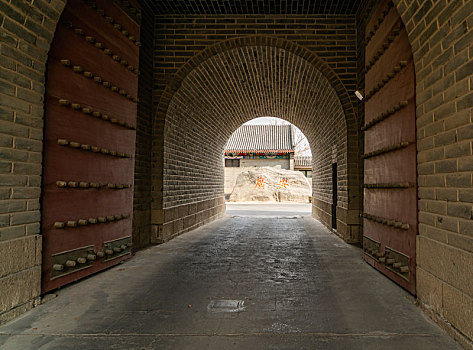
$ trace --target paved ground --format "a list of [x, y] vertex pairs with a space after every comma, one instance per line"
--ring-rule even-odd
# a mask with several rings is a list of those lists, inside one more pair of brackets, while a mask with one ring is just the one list
[[443, 349], [460, 349], [458, 345], [426, 318], [408, 294], [363, 262], [359, 248], [347, 245], [311, 218], [297, 218], [228, 217], [181, 236], [165, 244], [142, 251], [125, 263], [59, 291], [57, 298], [31, 311], [22, 317], [0, 328], [0, 349], [212, 349]]
[[259, 203], [249, 202], [251, 203], [243, 202], [227, 202], [226, 206], [227, 210], [227, 215], [234, 216], [255, 216], [263, 218], [266, 217], [284, 217], [307, 216], [311, 216], [312, 204], [308, 203], [264, 203], [266, 202]]

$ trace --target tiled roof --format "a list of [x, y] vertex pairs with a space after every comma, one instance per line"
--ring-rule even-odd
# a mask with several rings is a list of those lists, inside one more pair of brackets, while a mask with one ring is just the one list
[[245, 151], [284, 151], [286, 152], [294, 150], [293, 130], [291, 125], [243, 125], [234, 132], [230, 138], [225, 148], [226, 152]]
[[310, 156], [295, 156], [294, 159], [294, 166], [297, 167], [312, 167], [312, 157]]

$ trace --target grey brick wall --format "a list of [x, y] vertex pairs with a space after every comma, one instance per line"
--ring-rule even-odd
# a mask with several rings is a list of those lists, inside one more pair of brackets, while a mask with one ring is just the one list
[[0, 219], [2, 223], [0, 230], [0, 241], [39, 233], [39, 197], [41, 192], [43, 117], [44, 74], [49, 46], [54, 34], [56, 23], [64, 5], [64, 1], [55, 1], [49, 2], [37, 1], [33, 5], [25, 1], [0, 2], [0, 163]]
[[473, 203], [471, 196], [473, 169], [472, 157], [473, 125], [472, 120], [473, 96], [473, 2], [468, 0], [446, 1], [395, 1], [408, 32], [414, 56], [417, 81], [417, 114], [419, 209], [419, 221], [417, 285], [419, 299], [448, 321], [461, 333], [473, 339], [473, 326], [471, 319], [473, 312], [473, 225], [472, 215]]
[[[473, 168], [472, 164], [473, 52], [472, 48], [473, 4], [470, 0], [393, 0], [408, 30], [416, 65], [419, 193], [418, 282], [417, 288], [420, 301], [430, 310], [453, 325], [453, 332], [473, 340], [471, 317], [473, 294], [471, 287], [473, 265], [472, 185]], [[167, 216], [174, 232], [180, 232], [211, 220], [221, 213], [220, 185], [215, 185], [216, 192], [204, 200], [163, 210], [164, 120], [165, 111], [159, 109], [159, 102], [173, 97], [164, 90], [186, 64], [216, 43], [236, 37], [256, 34], [273, 36], [293, 42], [316, 54], [333, 69], [343, 83], [343, 88], [336, 87], [336, 92], [349, 91], [341, 102], [344, 107], [353, 103], [361, 117], [363, 108], [355, 103], [351, 92], [364, 80], [358, 69], [364, 40], [356, 40], [355, 25], [361, 30], [364, 12], [360, 10], [356, 24], [354, 17], [338, 16], [191, 16], [156, 17], [155, 28], [150, 29], [150, 19], [144, 16], [143, 38], [155, 35], [153, 58], [149, 52], [148, 41], [142, 40], [147, 53], [141, 59], [140, 97], [143, 101], [139, 108], [135, 192], [135, 228], [140, 234], [140, 245], [147, 244], [149, 205], [152, 209], [152, 223], [164, 223]], [[0, 266], [1, 322], [31, 307], [40, 292], [41, 237], [39, 233], [44, 77], [47, 55], [57, 21], [64, 5], [62, 0], [8, 0], [0, 2]], [[356, 119], [352, 110], [348, 123], [346, 144], [335, 151], [343, 156], [346, 147], [347, 168], [341, 168], [347, 188], [360, 186], [359, 147], [363, 146], [357, 132], [362, 118]], [[340, 222], [355, 220], [349, 210], [359, 205], [359, 194], [354, 190], [341, 197], [341, 208], [348, 202], [348, 211], [341, 214]], [[326, 221], [330, 195], [326, 187], [316, 200], [320, 218]], [[319, 168], [319, 176], [324, 186], [328, 184], [328, 168]], [[151, 97], [157, 111], [155, 120], [150, 119]], [[327, 165], [333, 153], [328, 151], [319, 156]], [[29, 281], [21, 290], [10, 289], [20, 281]], [[221, 134], [215, 142], [224, 142]], [[151, 61], [154, 75], [151, 82]], [[149, 147], [153, 143], [152, 154]]]
[[53, 37], [57, 21], [64, 6], [64, 1], [56, 0], [47, 1], [37, 0], [33, 2], [18, 0], [0, 1], [0, 292], [2, 296], [0, 304], [0, 323], [6, 321], [32, 307], [40, 293], [41, 261], [40, 205], [42, 163], [43, 113], [43, 96], [45, 89], [45, 69], [49, 47]]
[[240, 15], [211, 17], [211, 15], [156, 16], [155, 37], [155, 73], [154, 100], [157, 105], [162, 93], [176, 72], [190, 59], [201, 51], [222, 41], [237, 37], [252, 35], [268, 35], [291, 41], [298, 44], [315, 53], [330, 66], [343, 82], [348, 91], [354, 91], [356, 84], [356, 41], [355, 20], [354, 16], [340, 15]]
[[[416, 101], [419, 202], [419, 235], [417, 241], [417, 291], [420, 302], [447, 330], [465, 344], [472, 344], [465, 338], [473, 339], [473, 326], [471, 322], [473, 307], [473, 229], [472, 213], [473, 203], [471, 194], [473, 169], [472, 155], [473, 61], [473, 2], [466, 0], [447, 1], [443, 0], [425, 0], [417, 1], [393, 0], [407, 29], [413, 52], [416, 72]], [[363, 86], [364, 46], [363, 30], [366, 18], [375, 1], [367, 0], [360, 8], [357, 17], [358, 36], [359, 86]]]
[[[337, 145], [340, 150], [339, 156], [342, 170], [346, 165], [346, 129], [342, 107], [334, 90], [325, 77], [306, 61], [286, 50], [261, 46], [250, 46], [223, 52], [210, 58], [192, 72], [185, 80], [169, 105], [165, 131], [164, 186], [164, 208], [189, 203], [193, 201], [210, 199], [222, 195], [223, 183], [222, 151], [231, 134], [246, 121], [258, 116], [271, 115], [289, 120], [301, 128], [304, 133], [310, 135], [309, 139], [317, 159], [317, 167], [314, 172], [314, 196], [323, 200], [332, 201], [325, 189], [331, 185], [330, 176], [327, 185], [325, 178], [330, 169], [332, 158], [332, 144]], [[346, 183], [340, 190], [342, 207], [347, 207]], [[281, 73], [279, 78], [270, 83], [266, 77], [274, 77]], [[197, 157], [198, 151], [207, 156]], [[328, 171], [326, 163], [328, 153]], [[253, 97], [258, 96], [257, 103]]]
[[[41, 190], [43, 121], [45, 81], [45, 72], [49, 49], [56, 26], [65, 4], [62, 0], [35, 1], [17, 0], [0, 1], [0, 292], [2, 299], [0, 306], [0, 324], [33, 306], [37, 301], [40, 294], [41, 265], [40, 200]], [[137, 127], [137, 158], [135, 181], [134, 235], [137, 249], [150, 243], [150, 172], [152, 105], [152, 87], [154, 16], [150, 11], [145, 9], [143, 19], [143, 41], [144, 51], [148, 52], [141, 58], [140, 67], [143, 73], [140, 78], [140, 100]]]
[[[354, 16], [288, 16], [262, 16], [258, 15], [213, 17], [201, 16], [156, 16], [154, 102], [158, 105], [167, 86], [175, 84], [175, 75], [180, 73], [193, 59], [202, 55], [205, 50], [215, 45], [238, 37], [254, 35], [278, 38], [290, 43], [300, 50], [318, 57], [331, 70], [328, 74], [341, 82], [336, 91], [343, 105], [345, 115], [352, 140], [348, 140], [347, 125], [331, 129], [333, 120], [321, 118], [317, 122], [321, 130], [326, 130], [326, 138], [333, 137], [324, 147], [314, 138], [313, 145], [317, 144], [318, 153], [315, 164], [320, 167], [314, 170], [316, 216], [328, 225], [330, 221], [331, 189], [331, 177], [332, 145], [337, 144], [336, 151], [340, 160], [339, 192], [339, 206], [345, 210], [340, 212], [340, 233], [349, 240], [359, 240], [359, 222], [355, 215], [348, 215], [349, 202], [354, 203], [350, 209], [359, 210], [359, 189], [354, 190], [349, 194], [348, 187], [358, 183], [358, 147], [356, 122], [352, 104], [353, 100], [352, 93], [356, 86], [355, 21]], [[155, 192], [154, 212], [159, 213], [161, 202], [164, 207], [184, 204], [192, 200], [221, 195], [223, 183], [220, 159], [215, 158], [198, 177], [208, 179], [206, 184], [191, 179], [191, 171], [187, 174], [180, 173], [181, 177], [190, 176], [189, 181], [201, 184], [192, 191], [188, 187], [180, 198], [174, 191], [178, 191], [181, 180], [174, 180], [172, 187], [165, 181], [170, 172], [179, 172], [176, 164], [172, 170], [168, 170], [166, 160], [172, 155], [167, 155], [168, 150], [163, 135], [172, 135], [182, 133], [178, 127], [174, 130], [165, 128], [165, 115], [169, 96], [165, 93], [164, 102], [158, 106], [158, 119], [155, 125], [155, 138], [163, 138], [156, 141], [154, 149], [160, 164], [159, 155], [164, 153], [164, 161], [160, 169], [165, 169], [164, 176], [155, 170], [153, 181], [155, 189], [163, 188], [163, 194]], [[259, 112], [264, 114], [248, 113], [246, 118], [251, 118], [279, 113], [275, 110], [261, 108]], [[279, 115], [300, 124], [305, 122], [298, 120], [305, 112], [298, 110], [299, 116]], [[213, 140], [222, 136], [223, 130], [203, 138]], [[274, 87], [268, 87], [268, 93], [260, 98], [268, 98], [273, 92]], [[251, 98], [245, 97], [243, 104], [252, 104]], [[152, 221], [158, 224], [163, 215], [156, 214], [157, 221]], [[185, 151], [179, 161], [185, 164]], [[242, 123], [250, 119], [237, 119], [237, 123]], [[221, 149], [220, 144], [213, 144], [214, 149]], [[213, 151], [205, 145], [206, 153]], [[242, 124], [232, 125], [235, 129]], [[226, 138], [232, 133], [225, 132]], [[347, 158], [351, 159], [348, 166]], [[248, 76], [248, 81], [254, 78]]]

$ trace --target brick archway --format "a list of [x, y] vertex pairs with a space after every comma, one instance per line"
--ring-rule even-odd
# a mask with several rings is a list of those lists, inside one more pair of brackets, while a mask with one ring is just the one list
[[[177, 152], [165, 138], [171, 139], [179, 131], [170, 126], [177, 108], [182, 113], [193, 113], [198, 109], [195, 105], [192, 111], [184, 111], [184, 104], [192, 105], [192, 101], [187, 101], [183, 90], [188, 94], [198, 93], [199, 98], [205, 99], [196, 86], [192, 87], [190, 81], [204, 79], [207, 84], [200, 89], [204, 89], [215, 83], [204, 76], [213, 74], [212, 70], [221, 77], [225, 75], [229, 78], [233, 73], [225, 69], [230, 64], [243, 75], [250, 74], [241, 80], [257, 90], [258, 84], [267, 85], [270, 75], [276, 76], [278, 71], [267, 68], [264, 62], [260, 61], [258, 67], [253, 67], [255, 72], [265, 71], [269, 75], [266, 80], [249, 73], [235, 62], [244, 62], [243, 66], [250, 65], [261, 57], [276, 62], [285, 61], [280, 67], [279, 73], [288, 70], [289, 74], [300, 74], [289, 71], [297, 66], [297, 70], [303, 66], [310, 78], [298, 85], [295, 93], [304, 90], [302, 84], [313, 84], [326, 94], [316, 95], [328, 105], [334, 107], [332, 111], [325, 110], [326, 116], [331, 115], [340, 124], [330, 126], [330, 117], [326, 118], [324, 126], [327, 135], [332, 134], [340, 141], [325, 145], [325, 149], [319, 144], [314, 160], [317, 164], [341, 161], [339, 180], [341, 187], [341, 194], [339, 204], [343, 210], [339, 210], [337, 230], [347, 241], [357, 241], [359, 232], [357, 215], [349, 212], [358, 210], [356, 183], [349, 183], [349, 178], [354, 178], [358, 172], [357, 164], [358, 152], [357, 147], [347, 147], [348, 144], [356, 145], [357, 130], [354, 110], [347, 91], [337, 76], [326, 63], [314, 54], [294, 43], [273, 37], [261, 36], [248, 36], [222, 42], [200, 53], [191, 60], [178, 72], [161, 97], [154, 123], [154, 134], [164, 136], [155, 138], [153, 153], [155, 157], [153, 178], [154, 192], [154, 211], [153, 222], [158, 240], [166, 240], [185, 229], [187, 225], [176, 215], [167, 215], [173, 218], [171, 226], [167, 221], [165, 212], [177, 211], [183, 205], [190, 209], [193, 202], [207, 201], [201, 206], [213, 208], [208, 215], [215, 217], [221, 213], [221, 197], [217, 185], [212, 195], [193, 196], [189, 193], [179, 192], [178, 182], [184, 180], [185, 176], [180, 178], [173, 175], [178, 166], [170, 161], [168, 156], [170, 152]], [[308, 137], [311, 144], [318, 144], [317, 140], [309, 135], [315, 135], [315, 131], [310, 131], [309, 121], [313, 116], [322, 114], [322, 104], [311, 110], [312, 116], [304, 115], [307, 121], [299, 120], [279, 106], [265, 106], [261, 101], [254, 106], [260, 114], [246, 111], [246, 118], [271, 115], [288, 120], [299, 126]], [[327, 169], [320, 169], [314, 173], [319, 175], [320, 180], [314, 193], [314, 215], [329, 226], [331, 221], [331, 179], [327, 174]], [[248, 119], [238, 117], [238, 122], [222, 131], [223, 138], [214, 145], [215, 149], [223, 148], [226, 141], [233, 131]], [[303, 104], [310, 110], [314, 105], [310, 95], [315, 99], [316, 92], [305, 92]], [[241, 103], [253, 104], [242, 91], [238, 91]], [[286, 101], [294, 109], [295, 96], [291, 96]], [[174, 125], [181, 127], [186, 123], [174, 121]], [[304, 73], [293, 79], [303, 79]], [[280, 84], [291, 84], [288, 79]], [[181, 156], [185, 156], [188, 151], [181, 151]], [[298, 108], [298, 114], [307, 113]], [[214, 182], [219, 182], [207, 173]], [[163, 234], [160, 225], [165, 225]], [[171, 188], [177, 192], [171, 195]], [[279, 91], [283, 96], [287, 91]], [[355, 219], [349, 222], [348, 216]], [[195, 224], [196, 219], [189, 219]], [[228, 86], [223, 90], [234, 88]], [[202, 182], [201, 189], [206, 187]], [[214, 174], [219, 173], [212, 169]], [[189, 209], [182, 210], [188, 213]]]
[[190, 72], [206, 60], [215, 55], [231, 49], [248, 46], [264, 46], [280, 48], [299, 56], [308, 62], [321, 72], [324, 77], [328, 80], [337, 93], [344, 110], [347, 120], [347, 125], [354, 121], [355, 116], [354, 109], [347, 90], [335, 72], [331, 69], [329, 65], [313, 52], [293, 42], [279, 38], [270, 36], [253, 35], [249, 36], [239, 37], [223, 41], [202, 51], [182, 66], [173, 79], [167, 86], [160, 99], [157, 111], [157, 117], [164, 116], [160, 113], [165, 113], [172, 97], [179, 88], [183, 81]]
[[[472, 335], [469, 323], [456, 321], [466, 319], [463, 312], [448, 308], [450, 300], [466, 300], [465, 304], [471, 301], [471, 289], [467, 290], [460, 280], [451, 280], [450, 276], [463, 276], [471, 259], [471, 239], [467, 235], [471, 230], [471, 218], [464, 218], [462, 210], [470, 208], [471, 200], [458, 194], [470, 185], [471, 167], [468, 162], [471, 156], [471, 136], [468, 132], [471, 121], [471, 56], [468, 52], [472, 29], [467, 24], [471, 13], [470, 2], [466, 0], [445, 2], [392, 0], [406, 27], [414, 56], [418, 93], [416, 101], [417, 107], [419, 158], [418, 164], [420, 189], [419, 198], [422, 208], [419, 213], [423, 220], [419, 243], [420, 248], [419, 281], [419, 298], [428, 305], [433, 306], [436, 313], [458, 315], [449, 320], [464, 334]], [[7, 312], [24, 302], [31, 306], [33, 298], [38, 296], [38, 260], [26, 253], [25, 247], [37, 247], [41, 245], [41, 234], [39, 230], [39, 199], [41, 195], [43, 114], [44, 106], [45, 66], [54, 31], [65, 4], [65, 0], [55, 0], [50, 2], [36, 1], [27, 4], [20, 1], [5, 2], [0, 12], [1, 21], [0, 25], [2, 48], [1, 79], [5, 87], [0, 93], [1, 102], [2, 134], [6, 136], [3, 151], [8, 179], [1, 190], [3, 200], [15, 200], [15, 206], [7, 206], [4, 217], [9, 216], [0, 233], [0, 255], [7, 256], [13, 251], [12, 260], [22, 263], [5, 273], [14, 283], [32, 280], [20, 301], [12, 294], [5, 296], [5, 307], [0, 312]], [[144, 237], [143, 244], [148, 244], [149, 228], [149, 193], [151, 126], [155, 115], [154, 166], [162, 167], [163, 140], [159, 140], [159, 133], [164, 133], [164, 118], [159, 119], [164, 107], [172, 95], [172, 89], [168, 88], [156, 115], [151, 112], [153, 84], [152, 67], [147, 70], [139, 68], [149, 79], [141, 85], [140, 106], [147, 104], [150, 108], [143, 111], [138, 128], [140, 146], [135, 187], [136, 200], [135, 213], [142, 211], [143, 228], [138, 228]], [[429, 257], [431, 251], [464, 263], [448, 270], [439, 270]], [[157, 209], [152, 222], [160, 220], [162, 176], [154, 173], [154, 201], [152, 209]], [[150, 54], [145, 64], [152, 65], [154, 12], [149, 10], [148, 31], [149, 39], [141, 48]], [[457, 160], [457, 167], [449, 173], [436, 173], [433, 162], [442, 161], [448, 164]], [[355, 113], [348, 108], [344, 113], [350, 134], [357, 129], [351, 126]], [[178, 74], [187, 75], [204, 56], [189, 62]], [[344, 107], [351, 96], [338, 91], [339, 84], [332, 83]], [[13, 197], [14, 187], [25, 191], [27, 198]], [[358, 141], [348, 149], [355, 149], [354, 166], [358, 166]], [[358, 181], [358, 171], [347, 174], [347, 181]], [[293, 52], [303, 57], [307, 52], [291, 44]], [[434, 213], [430, 206], [449, 208], [442, 214]], [[362, 22], [364, 14], [361, 6], [355, 18]], [[270, 38], [274, 45], [288, 45], [276, 38]], [[447, 159], [432, 159], [448, 151]], [[457, 193], [456, 201], [450, 201], [448, 193]], [[210, 56], [215, 54], [215, 47], [206, 52]], [[222, 42], [222, 49], [231, 42]], [[14, 216], [24, 218], [13, 221]], [[365, 39], [360, 36], [359, 45]], [[142, 4], [153, 3], [142, 0]], [[323, 65], [318, 69], [324, 73]], [[19, 163], [17, 170], [12, 170]]]

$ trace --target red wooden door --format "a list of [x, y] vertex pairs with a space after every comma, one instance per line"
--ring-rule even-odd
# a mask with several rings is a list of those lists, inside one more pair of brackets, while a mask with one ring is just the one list
[[364, 166], [364, 209], [363, 234], [364, 260], [415, 295], [415, 286], [417, 215], [416, 144], [415, 103], [415, 77], [412, 53], [406, 31], [398, 14], [391, 1], [381, 1], [373, 11], [367, 26], [366, 40], [365, 113], [364, 137], [365, 141]]
[[69, 0], [57, 28], [51, 49], [47, 69], [43, 192], [42, 209], [43, 258], [42, 291], [46, 292], [115, 264], [131, 255], [131, 241], [133, 196], [133, 180], [137, 100], [139, 44], [139, 25], [111, 1], [103, 0], [92, 3], [79, 0]]

